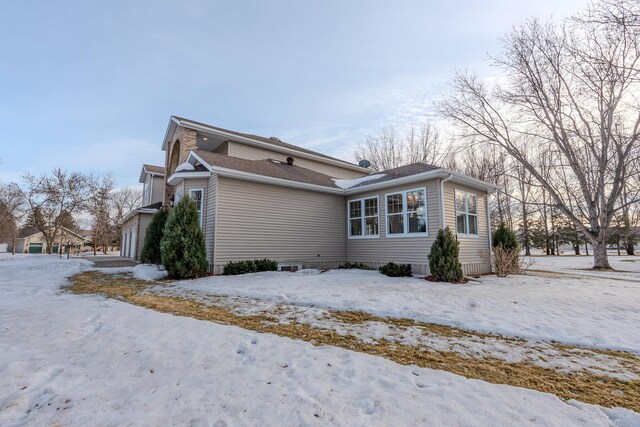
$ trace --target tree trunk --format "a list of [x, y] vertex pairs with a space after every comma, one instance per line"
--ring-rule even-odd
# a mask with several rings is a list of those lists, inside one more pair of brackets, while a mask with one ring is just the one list
[[586, 256], [589, 256], [588, 246], [588, 242], [586, 240], [585, 243], [585, 250]]
[[529, 227], [528, 222], [528, 218], [527, 205], [523, 199], [522, 206], [522, 213], [523, 229], [524, 247], [526, 256], [531, 256], [530, 248]]
[[635, 255], [634, 243], [630, 240], [627, 240], [625, 247], [627, 255]]
[[600, 270], [607, 270], [611, 269], [608, 259], [606, 241], [592, 241], [593, 246], [594, 258], [594, 264], [593, 269]]
[[579, 242], [573, 245], [574, 249], [575, 255], [580, 255], [580, 247]]

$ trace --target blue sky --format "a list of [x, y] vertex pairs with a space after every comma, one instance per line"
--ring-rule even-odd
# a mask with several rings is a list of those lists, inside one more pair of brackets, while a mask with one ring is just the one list
[[433, 102], [443, 93], [455, 69], [467, 68], [488, 76], [495, 72], [487, 63], [487, 54], [499, 50], [498, 38], [528, 16], [563, 17], [584, 7], [586, 0], [384, 1], [225, 1], [184, 0], [178, 1], [6, 1], [0, 14], [0, 181], [17, 180], [23, 172], [44, 173], [56, 167], [101, 173], [112, 170], [119, 186], [136, 184], [142, 162], [162, 164], [161, 142], [171, 113], [237, 131], [275, 137], [351, 161], [358, 142], [384, 125], [416, 123], [433, 112]]

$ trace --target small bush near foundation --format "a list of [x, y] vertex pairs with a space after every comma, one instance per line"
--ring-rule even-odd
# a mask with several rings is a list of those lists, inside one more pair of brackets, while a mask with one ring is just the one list
[[271, 260], [264, 258], [266, 259], [253, 260], [257, 272], [270, 271], [277, 271], [278, 269], [278, 262], [273, 260]]
[[385, 265], [379, 268], [379, 270], [381, 273], [390, 277], [412, 277], [412, 268], [410, 264], [397, 264], [390, 262]]
[[272, 260], [266, 259], [253, 260], [233, 261], [229, 262], [224, 266], [223, 275], [234, 275], [251, 273], [269, 271], [277, 271], [278, 267], [278, 262]]
[[505, 225], [505, 223], [501, 223], [492, 236], [493, 262], [494, 271], [498, 277], [505, 277], [510, 274], [516, 274], [521, 271], [519, 254], [520, 250], [519, 244], [515, 232]]
[[459, 245], [455, 237], [448, 227], [439, 231], [437, 237], [431, 248], [431, 252], [429, 256], [428, 255], [430, 271], [434, 281], [451, 282], [457, 283], [462, 282], [464, 278], [461, 264], [459, 261]]
[[364, 263], [360, 262], [346, 262], [337, 267], [340, 269], [353, 269], [370, 270], [374, 270], [376, 269]]

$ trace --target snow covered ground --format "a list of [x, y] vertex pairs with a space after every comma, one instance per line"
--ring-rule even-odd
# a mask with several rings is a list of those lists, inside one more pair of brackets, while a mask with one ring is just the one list
[[[536, 340], [555, 341], [572, 344], [640, 353], [640, 281], [640, 273], [624, 273], [628, 279], [607, 279], [595, 276], [587, 277], [589, 272], [580, 270], [586, 277], [578, 279], [574, 277], [521, 275], [504, 278], [489, 276], [461, 285], [434, 283], [414, 278], [388, 278], [374, 271], [348, 270], [334, 270], [317, 275], [271, 272], [237, 276], [220, 276], [176, 283], [186, 292], [239, 296], [338, 310], [358, 310], [381, 316], [405, 318]], [[588, 264], [589, 260], [566, 256], [567, 262]], [[622, 263], [627, 270], [640, 267], [639, 263]], [[536, 258], [536, 268], [542, 268], [547, 258]], [[561, 268], [549, 265], [548, 271]]]
[[[77, 296], [58, 289], [68, 275], [91, 268], [87, 261], [59, 259], [54, 256], [0, 256], [0, 362], [0, 425], [250, 425], [532, 425], [583, 426], [640, 425], [640, 415], [633, 412], [559, 400], [554, 395], [467, 379], [445, 372], [399, 365], [381, 358], [330, 347], [314, 347], [307, 343], [192, 319], [173, 316], [96, 296]], [[336, 298], [337, 287], [330, 287], [328, 298]], [[393, 291], [381, 289], [386, 297]], [[306, 282], [307, 291], [314, 287]]]

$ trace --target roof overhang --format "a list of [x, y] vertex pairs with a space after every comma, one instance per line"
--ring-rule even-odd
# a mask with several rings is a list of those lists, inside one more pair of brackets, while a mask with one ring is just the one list
[[[453, 182], [492, 193], [499, 188], [492, 184], [473, 178], [442, 168], [408, 176], [345, 189], [299, 182], [285, 179], [272, 177], [220, 167], [210, 165], [193, 151], [190, 151], [187, 161], [193, 164], [197, 162], [204, 166], [209, 172], [177, 172], [169, 178], [169, 184], [175, 185], [170, 181], [174, 178], [176, 183], [185, 178], [199, 178], [206, 177], [213, 173], [221, 176], [270, 184], [334, 194], [347, 195], [357, 194], [375, 190], [437, 178], [449, 178]], [[185, 176], [188, 174], [199, 174], [192, 176]]]
[[146, 165], [143, 165], [141, 171], [141, 173], [139, 179], [139, 183], [144, 183], [145, 177], [145, 175], [149, 174], [150, 175], [153, 177], [154, 176], [159, 176], [164, 177], [164, 173], [160, 173], [147, 170], [145, 166]]
[[118, 223], [120, 225], [124, 224], [126, 222], [137, 214], [153, 214], [158, 211], [156, 210], [158, 209], [142, 208], [137, 208], [129, 211]]
[[492, 184], [442, 168], [429, 171], [407, 176], [389, 180], [367, 184], [356, 187], [344, 189], [345, 194], [349, 195], [406, 184], [432, 179], [445, 178], [451, 177], [451, 181], [474, 188], [483, 190], [492, 193], [496, 191], [498, 187]]
[[181, 182], [185, 179], [194, 178], [207, 178], [211, 175], [211, 171], [179, 171], [181, 172], [176, 172], [172, 175], [171, 175], [167, 181], [171, 185], [175, 185]]
[[221, 136], [230, 141], [240, 142], [244, 144], [299, 157], [356, 171], [368, 174], [371, 170], [349, 162], [337, 159], [328, 158], [308, 153], [301, 152], [296, 150], [267, 143], [250, 138], [226, 132], [209, 126], [173, 116], [171, 116], [165, 135], [163, 142], [162, 149], [166, 152], [167, 146], [176, 128], [179, 126], [194, 130], [205, 135], [216, 136]]

